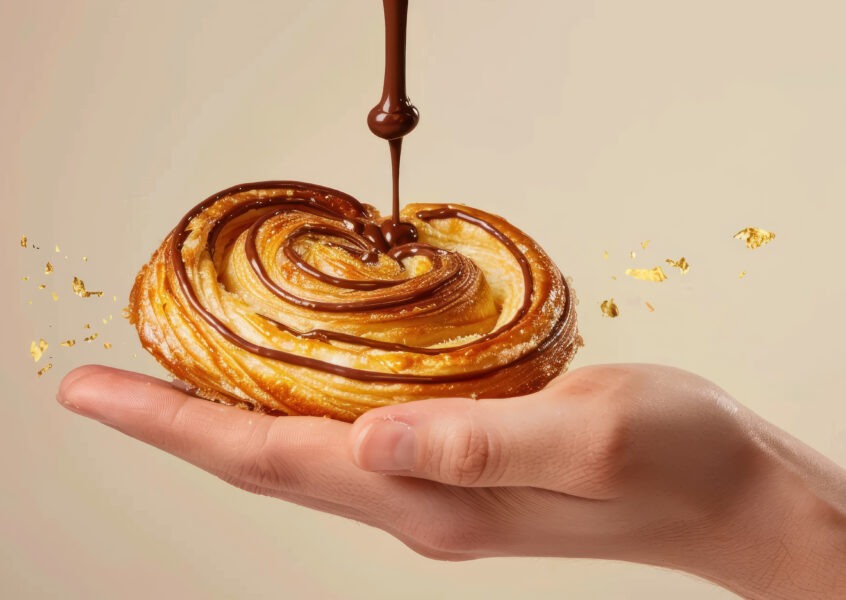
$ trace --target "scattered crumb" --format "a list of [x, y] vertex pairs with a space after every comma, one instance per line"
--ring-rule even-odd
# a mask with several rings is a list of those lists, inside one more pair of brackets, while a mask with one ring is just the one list
[[687, 274], [691, 267], [683, 255], [678, 261], [670, 259], [665, 259], [665, 262], [672, 266], [680, 269], [682, 275]]
[[733, 238], [745, 241], [747, 248], [752, 249], [758, 248], [766, 244], [775, 239], [776, 235], [775, 233], [763, 229], [751, 227], [747, 227], [736, 233]]
[[645, 304], [650, 313], [655, 311], [655, 308], [650, 302], [646, 301]]
[[41, 358], [43, 354], [48, 348], [48, 343], [43, 339], [41, 339], [37, 342], [32, 340], [30, 347], [30, 352], [33, 358], [34, 362], [38, 362]]
[[83, 281], [77, 277], [74, 277], [72, 286], [74, 293], [80, 297], [85, 298], [93, 296], [102, 297], [104, 293], [101, 291], [90, 291], [86, 290], [85, 286]]
[[600, 307], [602, 312], [603, 316], [611, 318], [615, 318], [619, 316], [619, 309], [615, 302], [613, 298], [611, 298], [602, 302]]
[[626, 269], [625, 274], [639, 280], [657, 282], [661, 282], [667, 279], [667, 277], [660, 265], [650, 269]]

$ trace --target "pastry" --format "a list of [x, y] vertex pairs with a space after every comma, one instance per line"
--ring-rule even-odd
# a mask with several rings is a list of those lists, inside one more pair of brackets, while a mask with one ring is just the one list
[[580, 345], [572, 290], [552, 261], [533, 240], [501, 218], [470, 207], [451, 204], [408, 204], [399, 217], [417, 230], [418, 241], [389, 248], [379, 230], [383, 219], [376, 209], [338, 191], [311, 184], [277, 181], [235, 186], [210, 197], [187, 214], [137, 274], [128, 310], [144, 347], [176, 377], [192, 385], [203, 398], [276, 414], [319, 415], [350, 421], [373, 407], [433, 397], [507, 397], [537, 391], [565, 369]]

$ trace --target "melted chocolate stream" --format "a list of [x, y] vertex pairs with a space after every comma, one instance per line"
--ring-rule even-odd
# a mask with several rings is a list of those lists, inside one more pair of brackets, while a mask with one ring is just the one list
[[411, 224], [400, 222], [399, 218], [400, 208], [399, 185], [400, 163], [403, 137], [415, 128], [419, 120], [419, 111], [411, 104], [406, 92], [406, 79], [405, 60], [408, 0], [383, 0], [386, 38], [385, 68], [382, 97], [380, 101], [368, 114], [367, 121], [369, 128], [375, 135], [389, 141], [392, 170], [392, 218], [382, 224], [381, 230], [389, 246], [395, 246], [417, 241], [417, 230]]

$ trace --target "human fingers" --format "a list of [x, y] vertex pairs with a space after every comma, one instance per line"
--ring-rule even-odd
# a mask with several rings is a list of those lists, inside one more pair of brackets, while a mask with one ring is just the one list
[[428, 479], [457, 486], [525, 486], [538, 487], [593, 499], [611, 499], [617, 495], [617, 483], [625, 464], [628, 435], [626, 406], [610, 402], [616, 387], [625, 385], [625, 378], [612, 372], [593, 371], [588, 377], [601, 379], [601, 384], [591, 386], [583, 374], [563, 378], [551, 387], [529, 396], [507, 399], [476, 400], [456, 398], [426, 400], [372, 410], [358, 419], [350, 431], [353, 456], [357, 464], [365, 470]]

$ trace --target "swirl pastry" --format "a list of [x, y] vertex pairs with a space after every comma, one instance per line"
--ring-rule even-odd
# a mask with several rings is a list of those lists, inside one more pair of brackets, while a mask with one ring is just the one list
[[380, 213], [341, 192], [316, 185], [281, 181], [239, 185], [215, 194], [188, 212], [137, 275], [130, 299], [130, 316], [146, 349], [175, 376], [196, 387], [199, 395], [212, 400], [278, 414], [319, 415], [350, 421], [373, 407], [432, 397], [507, 397], [536, 391], [565, 369], [579, 346], [573, 293], [553, 262], [533, 240], [501, 218], [472, 208], [450, 204], [411, 204], [402, 209], [401, 220], [416, 227], [419, 241], [389, 248], [380, 233]]

